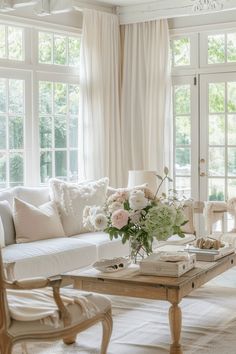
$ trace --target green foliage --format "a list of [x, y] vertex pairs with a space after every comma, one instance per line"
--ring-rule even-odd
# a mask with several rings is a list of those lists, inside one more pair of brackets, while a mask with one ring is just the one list
[[190, 65], [190, 41], [189, 37], [183, 37], [181, 38], [172, 40], [172, 45], [173, 65], [175, 66], [183, 66]]
[[224, 193], [222, 191], [218, 191], [216, 187], [213, 187], [211, 191], [211, 194], [209, 196], [209, 201], [224, 201]]
[[23, 158], [22, 154], [18, 153], [13, 153], [15, 154], [11, 154], [10, 159], [10, 183], [11, 187], [15, 186], [20, 185], [23, 183], [24, 177], [24, 167]]
[[211, 64], [220, 63], [224, 63], [225, 61], [225, 36], [223, 35], [211, 35], [213, 36], [208, 36], [208, 63]]

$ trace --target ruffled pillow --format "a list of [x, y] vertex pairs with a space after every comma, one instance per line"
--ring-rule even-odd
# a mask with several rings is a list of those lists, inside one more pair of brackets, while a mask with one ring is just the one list
[[109, 180], [108, 178], [102, 178], [102, 179], [95, 181], [84, 182], [80, 184], [68, 183], [60, 180], [54, 179], [50, 179], [50, 191], [52, 200], [56, 202], [61, 219], [64, 230], [66, 235], [69, 236], [76, 235], [85, 232], [90, 231], [83, 226], [83, 211], [86, 206], [92, 206], [94, 205], [103, 207], [105, 203], [106, 199], [107, 188]]

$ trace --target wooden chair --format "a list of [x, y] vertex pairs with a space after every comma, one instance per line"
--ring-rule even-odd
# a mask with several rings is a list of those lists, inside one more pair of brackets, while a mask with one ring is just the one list
[[[100, 295], [91, 295], [92, 301], [96, 304], [99, 311], [91, 318], [83, 318], [87, 316], [77, 316], [81, 311], [80, 306], [77, 304], [66, 306], [64, 305], [60, 296], [61, 277], [55, 277], [50, 279], [38, 278], [10, 282], [5, 279], [1, 252], [0, 248], [0, 354], [8, 354], [12, 353], [12, 348], [15, 343], [24, 343], [28, 341], [47, 341], [63, 339], [65, 344], [71, 344], [75, 342], [78, 333], [87, 329], [96, 323], [101, 322], [103, 327], [103, 334], [101, 348], [101, 353], [106, 354], [112, 331], [112, 327], [111, 306], [109, 300]], [[9, 306], [7, 298], [7, 289], [14, 289], [19, 291], [43, 288], [52, 286], [53, 292], [53, 297], [57, 305], [60, 317], [60, 325], [57, 329], [52, 326], [45, 325], [39, 321], [18, 321], [11, 318], [9, 311]], [[97, 298], [97, 304], [95, 300]]]

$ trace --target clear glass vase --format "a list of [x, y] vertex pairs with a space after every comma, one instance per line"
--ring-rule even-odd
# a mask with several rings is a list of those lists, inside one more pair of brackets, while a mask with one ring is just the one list
[[137, 264], [142, 260], [148, 256], [152, 253], [152, 243], [148, 242], [142, 242], [142, 240], [138, 239], [134, 236], [131, 236], [129, 240], [130, 253], [130, 257], [133, 263]]

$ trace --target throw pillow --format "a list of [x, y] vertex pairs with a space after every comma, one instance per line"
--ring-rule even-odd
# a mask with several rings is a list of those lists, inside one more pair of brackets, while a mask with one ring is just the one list
[[19, 243], [31, 242], [40, 240], [53, 238], [64, 237], [65, 235], [60, 219], [57, 209], [56, 204], [52, 201], [44, 204], [38, 207], [34, 206], [33, 205], [16, 198], [14, 198], [14, 208], [13, 215], [16, 233], [16, 242]]
[[86, 183], [77, 184], [69, 183], [60, 180], [54, 179], [50, 179], [51, 197], [57, 204], [63, 227], [66, 235], [70, 236], [89, 231], [88, 229], [83, 226], [83, 211], [86, 206], [92, 206], [94, 205], [103, 207], [106, 200], [106, 195], [108, 183], [108, 178], [103, 178], [97, 181], [90, 181]]
[[8, 201], [1, 201], [0, 204], [0, 215], [2, 223], [3, 229], [3, 235], [2, 243], [1, 241], [2, 246], [6, 245], [14, 244], [15, 242], [15, 232], [13, 218], [12, 211], [10, 205]]

